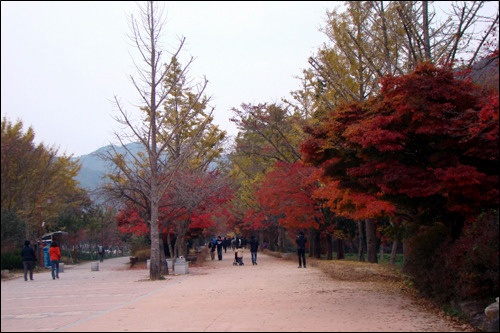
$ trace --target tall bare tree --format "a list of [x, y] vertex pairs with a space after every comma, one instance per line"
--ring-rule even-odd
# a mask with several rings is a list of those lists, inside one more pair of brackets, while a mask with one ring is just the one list
[[[116, 120], [124, 126], [124, 131], [114, 133], [125, 153], [119, 153], [115, 146], [101, 156], [115, 165], [115, 174], [111, 176], [114, 184], [114, 194], [130, 200], [140, 207], [145, 208], [150, 230], [151, 251], [150, 258], [150, 280], [161, 279], [162, 261], [159, 227], [159, 207], [161, 198], [171, 184], [174, 171], [181, 168], [191, 152], [191, 148], [199, 138], [204, 126], [199, 126], [199, 131], [183, 144], [180, 151], [174, 156], [169, 153], [168, 148], [180, 127], [165, 128], [171, 109], [163, 107], [179, 82], [165, 80], [172, 67], [179, 65], [176, 61], [183, 47], [185, 38], [180, 38], [178, 48], [171, 53], [167, 63], [163, 59], [165, 53], [161, 43], [165, 21], [162, 8], [157, 2], [148, 1], [139, 6], [139, 13], [137, 18], [131, 15], [129, 20], [131, 32], [130, 38], [139, 56], [140, 62], [134, 61], [137, 71], [136, 75], [130, 75], [131, 82], [139, 95], [142, 106], [139, 107], [141, 120], [136, 121], [115, 95], [114, 101], [119, 113]], [[208, 81], [204, 79], [197, 87], [199, 91], [193, 95], [195, 105], [197, 99], [201, 99]], [[127, 143], [138, 142], [141, 148], [139, 152], [131, 151]], [[185, 66], [176, 68], [184, 74], [193, 61], [192, 56]], [[211, 119], [211, 112], [207, 118]], [[186, 123], [180, 120], [179, 124]]]
[[[324, 103], [328, 106], [336, 105], [340, 102], [357, 100], [362, 101], [379, 92], [378, 80], [385, 75], [404, 75], [414, 69], [418, 63], [425, 61], [436, 63], [454, 63], [461, 65], [470, 66], [488, 53], [498, 48], [498, 4], [495, 11], [486, 12], [486, 5], [494, 6], [492, 1], [458, 1], [442, 2], [435, 6], [432, 1], [347, 1], [327, 14], [326, 24], [322, 30], [329, 39], [329, 44], [320, 49], [316, 56], [310, 58], [309, 62], [317, 80], [323, 83], [320, 94], [325, 97]], [[439, 8], [444, 2], [447, 8]]]

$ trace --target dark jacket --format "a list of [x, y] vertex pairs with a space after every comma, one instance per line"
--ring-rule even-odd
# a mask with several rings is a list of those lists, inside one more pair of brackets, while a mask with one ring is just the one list
[[297, 248], [302, 250], [305, 249], [305, 245], [307, 241], [307, 238], [302, 234], [300, 234], [296, 239]]
[[32, 247], [28, 246], [24, 246], [21, 252], [22, 260], [25, 261], [37, 261], [35, 253]]
[[250, 241], [250, 251], [253, 252], [257, 252], [258, 250], [259, 245], [258, 241], [256, 237], [252, 237]]

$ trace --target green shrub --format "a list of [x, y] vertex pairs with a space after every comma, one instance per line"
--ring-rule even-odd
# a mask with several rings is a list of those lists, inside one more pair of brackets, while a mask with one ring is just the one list
[[1, 269], [7, 269], [11, 270], [16, 269], [22, 269], [23, 267], [22, 262], [22, 258], [20, 255], [19, 251], [15, 252], [6, 252], [1, 254]]

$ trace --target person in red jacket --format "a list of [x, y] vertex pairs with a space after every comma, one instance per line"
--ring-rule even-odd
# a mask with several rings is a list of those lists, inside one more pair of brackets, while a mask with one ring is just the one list
[[50, 246], [49, 252], [51, 263], [51, 269], [52, 277], [55, 281], [56, 278], [59, 279], [59, 262], [61, 258], [61, 254], [59, 246], [58, 246], [57, 242], [53, 241]]

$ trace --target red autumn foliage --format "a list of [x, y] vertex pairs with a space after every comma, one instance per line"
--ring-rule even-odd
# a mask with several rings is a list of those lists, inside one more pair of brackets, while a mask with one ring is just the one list
[[394, 206], [423, 211], [437, 209], [458, 213], [464, 217], [475, 216], [482, 208], [499, 206], [498, 149], [498, 92], [487, 92], [466, 79], [457, 79], [451, 69], [444, 67], [440, 68], [425, 62], [413, 72], [405, 76], [384, 78], [380, 95], [363, 103], [352, 103], [332, 110], [319, 126], [304, 129], [311, 136], [301, 146], [304, 162], [321, 167], [326, 188], [321, 188], [316, 195], [328, 200], [331, 209], [348, 217], [356, 218], [375, 216], [383, 211], [390, 213], [394, 211]]
[[[159, 211], [159, 216], [161, 233], [165, 234], [167, 233], [176, 234], [187, 225], [187, 230], [200, 229], [208, 228], [215, 225], [214, 216], [224, 216], [224, 212], [219, 208], [232, 197], [233, 192], [228, 183], [222, 179], [217, 171], [205, 173], [194, 173], [183, 171], [178, 172], [172, 185], [162, 198]], [[129, 233], [137, 235], [148, 235], [148, 227], [137, 208], [131, 206], [123, 210], [118, 215], [120, 232], [125, 233]]]
[[315, 179], [311, 177], [315, 169], [314, 167], [304, 166], [300, 161], [292, 164], [283, 162], [279, 162], [274, 165], [274, 170], [267, 173], [265, 178], [258, 191], [255, 193], [262, 208], [261, 214], [255, 214], [253, 219], [254, 223], [262, 223], [266, 218], [262, 214], [264, 211], [267, 216], [280, 216], [279, 224], [290, 229], [306, 229], [310, 227], [318, 227], [317, 221], [322, 218], [317, 201], [313, 200], [312, 193], [316, 187], [315, 183]]
[[149, 235], [149, 228], [146, 224], [143, 217], [141, 217], [137, 208], [130, 205], [120, 211], [117, 215], [118, 229], [123, 234], [133, 234], [139, 236], [144, 236]]

